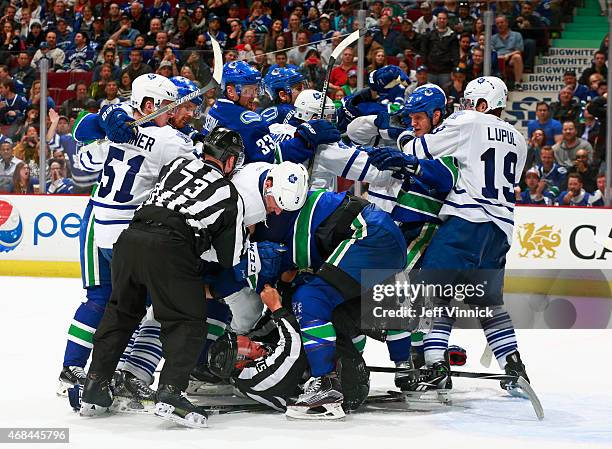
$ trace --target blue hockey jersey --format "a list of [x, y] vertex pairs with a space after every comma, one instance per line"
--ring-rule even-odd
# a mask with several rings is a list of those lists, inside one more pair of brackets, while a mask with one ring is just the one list
[[281, 124], [289, 123], [293, 117], [295, 113], [295, 108], [293, 105], [285, 103], [269, 107], [263, 110], [262, 110], [260, 114], [267, 124], [269, 126], [276, 123]]

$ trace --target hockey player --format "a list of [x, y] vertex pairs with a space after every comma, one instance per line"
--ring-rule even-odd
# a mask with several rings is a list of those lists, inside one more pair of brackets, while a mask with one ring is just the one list
[[156, 416], [190, 427], [207, 427], [207, 415], [203, 408], [192, 405], [181, 393], [186, 388], [190, 371], [195, 366], [205, 334], [206, 303], [203, 299], [202, 260], [228, 268], [238, 264], [244, 245], [243, 202], [234, 187], [227, 178], [241, 161], [244, 149], [240, 136], [232, 131], [220, 127], [210, 133], [204, 143], [205, 160], [195, 159], [191, 153], [180, 156], [163, 167], [156, 186], [115, 245], [116, 256], [112, 261], [113, 293], [95, 336], [93, 358], [83, 390], [80, 415], [94, 415], [106, 412], [113, 401], [109, 383], [119, 358], [131, 335], [145, 313], [147, 290], [150, 294], [156, 316], [160, 323], [165, 360], [156, 394]]
[[299, 94], [307, 87], [307, 83], [303, 75], [293, 68], [280, 68], [280, 67], [268, 71], [263, 80], [265, 91], [275, 105], [261, 111], [261, 116], [269, 126], [276, 123], [282, 124], [289, 123], [295, 111], [294, 104]]
[[218, 125], [237, 131], [243, 138], [245, 146], [245, 163], [260, 161], [271, 162], [280, 154], [282, 159], [296, 162], [308, 159], [319, 144], [338, 141], [340, 137], [338, 130], [331, 124], [323, 120], [315, 120], [298, 127], [296, 137], [277, 144], [270, 134], [268, 126], [261, 116], [248, 108], [254, 99], [261, 94], [261, 74], [245, 62], [241, 61], [234, 61], [224, 64], [221, 89], [224, 98], [218, 98], [206, 117], [203, 133], [206, 134]]
[[[454, 113], [433, 133], [403, 144], [403, 152], [384, 151], [373, 162], [380, 169], [386, 169], [415, 171], [414, 158], [451, 156], [458, 161], [461, 171], [457, 184], [444, 201], [438, 214], [444, 220], [423, 258], [422, 270], [457, 270], [454, 282], [461, 282], [462, 270], [473, 269], [495, 270], [495, 276], [488, 280], [488, 294], [480, 301], [465, 301], [471, 305], [489, 306], [494, 316], [480, 320], [488, 342], [501, 368], [511, 375], [520, 375], [528, 379], [518, 351], [516, 338], [510, 317], [503, 307], [503, 273], [506, 255], [512, 239], [515, 195], [514, 188], [518, 183], [526, 160], [526, 144], [521, 134], [499, 117], [507, 102], [507, 89], [503, 81], [495, 77], [480, 77], [470, 82], [465, 90], [465, 110]], [[433, 329], [425, 338], [425, 360], [435, 373], [420, 384], [419, 389], [451, 389], [448, 362], [444, 360], [450, 334], [454, 320], [447, 316], [435, 319]], [[521, 394], [514, 383], [505, 381], [501, 386], [513, 393]]]

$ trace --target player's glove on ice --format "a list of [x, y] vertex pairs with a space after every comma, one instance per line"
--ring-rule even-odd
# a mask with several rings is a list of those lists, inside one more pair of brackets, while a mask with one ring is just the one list
[[135, 119], [131, 117], [118, 105], [113, 105], [102, 112], [98, 117], [99, 123], [101, 127], [105, 132], [110, 141], [117, 143], [127, 143], [135, 135], [135, 130], [129, 126]]
[[382, 147], [380, 148], [368, 148], [366, 151], [368, 152], [369, 160], [373, 166], [382, 171], [389, 170], [396, 172], [392, 175], [398, 179], [403, 179], [407, 176], [418, 176], [421, 172], [419, 161], [414, 155], [404, 153], [396, 149], [388, 147]]
[[322, 144], [329, 144], [337, 142], [341, 139], [341, 135], [337, 128], [331, 123], [325, 120], [310, 120], [310, 121], [300, 124], [297, 128], [296, 132], [300, 137], [306, 141], [309, 147], [314, 148]]

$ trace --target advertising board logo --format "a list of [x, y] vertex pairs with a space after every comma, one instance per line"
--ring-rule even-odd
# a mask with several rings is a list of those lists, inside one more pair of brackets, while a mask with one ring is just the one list
[[520, 257], [526, 257], [541, 258], [545, 256], [550, 259], [556, 258], [557, 253], [556, 248], [561, 244], [561, 231], [549, 225], [543, 225], [537, 228], [535, 223], [526, 223], [518, 227], [518, 240], [522, 250], [519, 254]]
[[18, 246], [22, 239], [23, 235], [23, 229], [22, 220], [18, 210], [12, 204], [7, 201], [0, 199], [0, 252], [8, 252], [13, 250]]

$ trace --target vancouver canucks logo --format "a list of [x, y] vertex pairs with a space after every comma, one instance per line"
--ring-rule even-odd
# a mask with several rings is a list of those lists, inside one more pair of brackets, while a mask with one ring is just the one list
[[428, 88], [424, 90], [423, 89], [423, 94], [426, 96], [431, 96], [435, 93], [434, 92], [432, 89]]
[[290, 176], [289, 174], [288, 181], [293, 184], [295, 184], [296, 183], [298, 179], [296, 175], [295, 174], [291, 174]]

